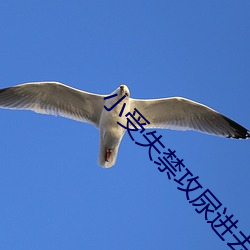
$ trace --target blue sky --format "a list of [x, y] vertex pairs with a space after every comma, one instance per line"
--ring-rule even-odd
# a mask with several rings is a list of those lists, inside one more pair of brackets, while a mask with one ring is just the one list
[[[249, 1], [64, 1], [14, 1], [0, 2], [0, 88], [32, 81], [57, 81], [94, 93], [109, 94], [123, 82], [129, 86], [132, 98], [155, 98], [175, 96], [182, 96], [206, 104], [250, 129], [249, 99], [250, 37]], [[194, 207], [186, 201], [185, 194], [177, 189], [177, 183], [168, 179], [166, 174], [158, 171], [156, 165], [149, 161], [147, 150], [134, 144], [126, 133], [121, 145], [115, 168], [103, 169], [97, 165], [99, 142], [98, 130], [92, 126], [63, 118], [43, 115], [25, 111], [0, 110], [1, 124], [0, 157], [0, 248], [5, 250], [20, 249], [31, 250], [50, 249], [200, 249], [230, 249], [226, 243], [235, 239], [227, 232], [225, 243], [220, 239], [206, 222], [204, 214], [197, 214]], [[179, 158], [183, 159], [186, 166], [199, 180], [204, 190], [209, 188], [222, 204], [222, 208], [227, 207], [227, 215], [239, 221], [234, 232], [241, 240], [240, 231], [249, 236], [250, 232], [249, 201], [249, 159], [250, 141], [226, 139], [195, 132], [157, 130], [158, 134], [163, 136], [162, 141], [166, 147], [176, 151]]]

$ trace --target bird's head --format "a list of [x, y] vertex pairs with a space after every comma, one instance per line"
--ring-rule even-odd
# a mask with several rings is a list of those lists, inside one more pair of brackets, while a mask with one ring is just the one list
[[122, 84], [118, 87], [118, 88], [114, 90], [111, 94], [117, 94], [117, 98], [119, 99], [125, 95], [126, 97], [130, 97], [130, 93], [129, 89], [126, 85]]
[[127, 86], [123, 84], [121, 85], [120, 85], [119, 89], [118, 87], [121, 96], [126, 95], [128, 97], [130, 97], [130, 92]]

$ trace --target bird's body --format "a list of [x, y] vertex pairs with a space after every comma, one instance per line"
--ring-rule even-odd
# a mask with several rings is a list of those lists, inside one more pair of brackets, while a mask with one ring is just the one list
[[[100, 148], [99, 153], [98, 164], [102, 166], [109, 167], [111, 163], [115, 162], [117, 155], [119, 146], [122, 139], [125, 133], [125, 129], [118, 125], [117, 121], [119, 117], [119, 108], [120, 104], [113, 109], [113, 110], [109, 112], [104, 109], [101, 115], [100, 122], [99, 121], [100, 137]], [[104, 105], [108, 107], [112, 106], [112, 100], [113, 100], [114, 103], [116, 101], [114, 99], [109, 99], [104, 102]], [[108, 157], [108, 151], [110, 151], [110, 155]], [[124, 119], [122, 118], [122, 120], [126, 120]]]
[[117, 122], [124, 125], [128, 122], [125, 114], [132, 113], [136, 109], [150, 122], [143, 127], [148, 128], [157, 128], [181, 130], [193, 130], [229, 138], [240, 138], [245, 139], [250, 137], [250, 132], [245, 128], [214, 110], [202, 104], [180, 97], [145, 100], [130, 98], [130, 93], [127, 85], [122, 85], [109, 95], [103, 95], [95, 94], [78, 90], [57, 82], [37, 82], [23, 84], [8, 88], [0, 89], [0, 108], [32, 110], [39, 113], [58, 115], [84, 122], [90, 123], [97, 127], [100, 131], [100, 146], [98, 164], [106, 168], [112, 167], [115, 164], [120, 143], [127, 129], [120, 126]]

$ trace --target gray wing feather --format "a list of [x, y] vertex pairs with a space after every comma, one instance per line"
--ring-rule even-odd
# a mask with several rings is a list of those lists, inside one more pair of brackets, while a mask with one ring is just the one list
[[57, 82], [34, 82], [18, 85], [10, 88], [0, 89], [0, 107], [3, 108], [25, 110], [31, 110], [40, 113], [45, 114], [58, 115], [80, 121], [84, 122], [88, 122], [98, 127], [100, 117], [104, 103], [103, 96], [78, 90]]
[[136, 108], [149, 120], [150, 124], [145, 127], [148, 128], [164, 128], [178, 130], [194, 130], [210, 134], [226, 137], [240, 138], [244, 138], [250, 137], [250, 133], [248, 130], [232, 120], [212, 109], [202, 104], [180, 97], [175, 97], [171, 98], [157, 99], [147, 100], [131, 99], [132, 108]]

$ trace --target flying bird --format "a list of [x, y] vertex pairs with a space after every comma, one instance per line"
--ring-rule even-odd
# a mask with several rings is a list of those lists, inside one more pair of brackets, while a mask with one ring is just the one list
[[126, 131], [126, 129], [118, 124], [127, 124], [127, 119], [125, 115], [121, 115], [121, 110], [126, 114], [129, 112], [133, 112], [135, 108], [150, 122], [143, 127], [146, 128], [155, 128], [179, 130], [193, 130], [228, 138], [245, 139], [250, 137], [250, 131], [232, 120], [212, 109], [200, 103], [181, 97], [176, 97], [157, 99], [136, 99], [130, 98], [130, 91], [126, 85], [121, 85], [113, 92], [109, 95], [103, 95], [91, 93], [76, 89], [57, 82], [34, 82], [17, 85], [12, 87], [0, 89], [0, 108], [23, 110], [31, 110], [38, 113], [56, 115], [92, 124], [100, 130], [100, 147], [99, 151], [98, 164], [106, 168], [110, 168], [115, 164], [120, 143]]

